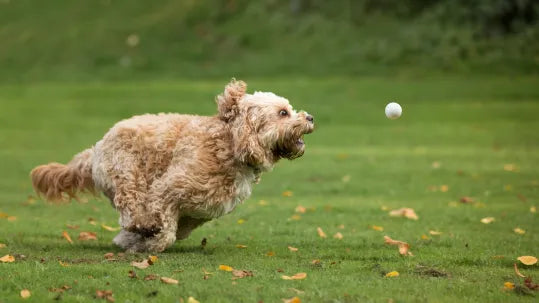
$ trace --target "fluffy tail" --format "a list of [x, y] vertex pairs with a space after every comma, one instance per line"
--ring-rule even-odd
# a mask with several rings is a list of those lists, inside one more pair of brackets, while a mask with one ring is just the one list
[[94, 193], [94, 183], [92, 177], [92, 162], [93, 150], [89, 148], [78, 154], [66, 165], [58, 163], [50, 163], [45, 165], [41, 165], [33, 169], [30, 174], [35, 191], [39, 195], [50, 201], [63, 201], [72, 199], [77, 199], [77, 193], [82, 192], [89, 192]]

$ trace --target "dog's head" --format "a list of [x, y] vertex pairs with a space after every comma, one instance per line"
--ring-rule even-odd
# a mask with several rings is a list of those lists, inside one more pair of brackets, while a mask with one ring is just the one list
[[314, 117], [305, 112], [296, 112], [285, 98], [266, 92], [256, 92], [252, 94], [246, 94], [246, 84], [242, 81], [232, 81], [226, 86], [223, 94], [217, 97], [217, 101], [219, 113], [219, 118], [229, 124], [233, 136], [235, 153], [239, 160], [252, 166], [264, 169], [268, 169], [281, 158], [294, 159], [303, 155], [305, 148], [305, 144], [303, 140], [303, 135], [310, 133], [314, 130]]

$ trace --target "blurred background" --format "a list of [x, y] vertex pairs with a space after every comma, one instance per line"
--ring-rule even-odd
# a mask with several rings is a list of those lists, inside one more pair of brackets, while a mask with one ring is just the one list
[[380, 75], [402, 76], [447, 73], [479, 73], [529, 74], [539, 72], [539, 2], [532, 0], [337, 0], [333, 1], [315, 0], [183, 0], [135, 1], [117, 0], [74, 1], [70, 0], [41, 1], [20, 0], [0, 0], [0, 77], [1, 81], [132, 79], [146, 78], [271, 77], [277, 76]]

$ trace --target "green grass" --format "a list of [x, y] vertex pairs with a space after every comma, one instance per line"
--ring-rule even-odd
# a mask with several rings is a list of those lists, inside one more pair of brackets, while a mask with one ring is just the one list
[[[61, 296], [63, 302], [93, 302], [96, 290], [113, 290], [116, 302], [175, 302], [193, 296], [201, 302], [275, 302], [298, 295], [304, 302], [413, 302], [532, 302], [536, 297], [501, 290], [505, 281], [522, 284], [513, 272], [513, 264], [520, 255], [539, 255], [539, 225], [529, 206], [539, 206], [539, 119], [539, 80], [527, 78], [422, 79], [418, 80], [353, 78], [248, 80], [251, 90], [269, 90], [288, 97], [296, 107], [305, 109], [316, 116], [317, 131], [307, 137], [307, 152], [302, 158], [292, 162], [283, 161], [256, 186], [252, 197], [231, 214], [207, 224], [159, 256], [159, 262], [144, 270], [135, 270], [140, 278], [149, 273], [178, 279], [179, 286], [128, 278], [131, 260], [140, 260], [144, 255], [129, 255], [117, 262], [105, 261], [103, 254], [120, 251], [110, 243], [115, 233], [101, 229], [100, 223], [116, 226], [117, 214], [105, 199], [90, 199], [88, 203], [50, 205], [39, 201], [25, 206], [26, 197], [33, 194], [27, 173], [36, 165], [52, 161], [66, 162], [74, 154], [95, 143], [114, 122], [132, 115], [148, 112], [184, 112], [210, 115], [216, 111], [212, 100], [226, 82], [137, 82], [74, 84], [50, 83], [27, 85], [4, 85], [0, 87], [0, 211], [18, 218], [14, 221], [0, 219], [0, 242], [8, 245], [0, 253], [16, 255], [16, 262], [0, 264], [0, 302], [18, 302], [20, 289], [28, 288], [33, 293], [28, 302], [43, 302], [59, 295], [47, 289], [67, 285], [73, 287]], [[383, 245], [383, 235], [410, 243], [414, 257], [400, 257], [396, 248]], [[383, 208], [413, 207], [419, 215], [418, 221], [389, 217]], [[391, 99], [403, 104], [404, 116], [392, 122], [384, 117], [383, 108]], [[232, 281], [230, 273], [217, 270], [220, 264], [253, 271], [254, 277]], [[431, 277], [416, 272], [418, 264], [449, 273], [448, 277]], [[96, 231], [99, 240], [83, 242], [76, 240], [80, 231]], [[539, 281], [538, 266], [520, 265], [521, 271]], [[307, 272], [307, 279], [299, 281], [284, 281], [280, 275]], [[309, 208], [300, 220], [289, 220], [298, 204]], [[477, 202], [469, 205], [451, 202], [470, 195]], [[490, 225], [480, 224], [480, 218], [493, 216], [497, 220]], [[428, 190], [433, 185], [448, 185], [448, 192]], [[430, 230], [442, 231], [443, 235], [420, 239]], [[72, 245], [60, 236], [66, 229], [74, 240]], [[317, 236], [316, 227], [322, 227], [329, 237], [324, 239]], [[383, 273], [398, 270], [400, 277], [384, 278]], [[504, 164], [515, 164], [519, 171], [504, 171]], [[373, 224], [385, 227], [383, 233], [368, 228]], [[515, 226], [527, 231], [523, 236], [513, 233]], [[207, 281], [203, 279], [203, 268], [213, 273]], [[341, 241], [332, 237], [337, 231], [345, 235]], [[81, 225], [78, 230], [69, 230], [65, 224]], [[285, 190], [293, 191], [293, 197], [282, 197]], [[209, 242], [204, 249], [199, 246], [203, 237]], [[97, 227], [88, 223], [90, 216], [98, 222]], [[288, 245], [299, 248], [298, 252], [288, 251]], [[313, 259], [321, 260], [320, 266], [311, 265]], [[431, 166], [436, 160], [442, 165], [436, 169]], [[247, 245], [245, 249], [236, 248], [237, 243]], [[61, 266], [58, 260], [69, 263], [68, 267]], [[349, 182], [343, 182], [343, 176], [350, 176]]]

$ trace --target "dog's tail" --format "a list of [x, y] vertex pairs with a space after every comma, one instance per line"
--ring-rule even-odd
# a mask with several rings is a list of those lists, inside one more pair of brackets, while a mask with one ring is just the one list
[[50, 201], [63, 201], [72, 199], [78, 199], [77, 193], [82, 192], [88, 192], [95, 193], [94, 184], [92, 177], [92, 165], [93, 149], [89, 148], [74, 156], [72, 160], [66, 165], [58, 163], [52, 163], [38, 166], [32, 170], [30, 174], [35, 191], [39, 195]]

